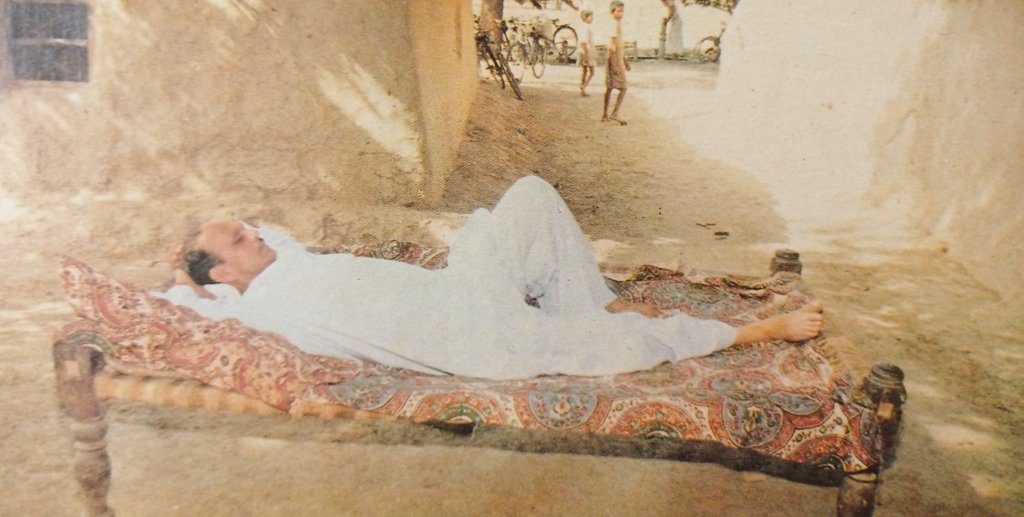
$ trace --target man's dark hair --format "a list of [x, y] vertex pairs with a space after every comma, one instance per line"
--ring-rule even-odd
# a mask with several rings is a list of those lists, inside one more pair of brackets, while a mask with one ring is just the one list
[[193, 249], [185, 254], [184, 261], [184, 270], [192, 279], [197, 285], [205, 285], [217, 283], [210, 276], [210, 270], [215, 266], [220, 264], [220, 260], [215, 256], [205, 250], [199, 249]]

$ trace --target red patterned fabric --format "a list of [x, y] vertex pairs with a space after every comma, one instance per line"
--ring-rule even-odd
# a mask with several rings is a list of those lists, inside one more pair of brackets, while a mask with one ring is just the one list
[[[713, 441], [733, 448], [744, 448], [799, 463], [821, 464], [851, 472], [876, 466], [878, 459], [874, 454], [877, 430], [873, 413], [851, 401], [852, 381], [828, 359], [836, 354], [826, 337], [802, 344], [770, 342], [735, 347], [709, 356], [664, 365], [648, 370], [604, 377], [549, 376], [517, 381], [493, 381], [453, 376], [431, 376], [380, 365], [305, 355], [278, 336], [246, 328], [233, 320], [214, 322], [108, 278], [72, 258], [64, 261], [64, 285], [76, 313], [111, 344], [105, 353], [153, 368], [174, 370], [210, 384], [261, 399], [278, 408], [295, 410], [305, 404], [332, 404], [406, 418], [444, 422], [474, 422], [518, 427]], [[810, 299], [793, 286], [794, 275], [782, 274], [757, 280], [644, 267], [626, 281], [608, 281], [619, 297], [738, 324], [798, 308]], [[394, 242], [339, 250], [400, 260], [428, 267], [444, 267], [445, 251]]]
[[92, 329], [108, 340], [109, 348], [103, 351], [129, 363], [143, 365], [150, 368], [180, 372], [210, 385], [239, 392], [259, 399], [273, 406], [286, 410], [296, 401], [310, 398], [312, 389], [317, 385], [344, 381], [346, 371], [355, 366], [339, 360], [328, 363], [302, 353], [278, 335], [246, 328], [236, 320], [214, 321], [203, 318], [191, 310], [148, 295], [145, 291], [113, 280], [74, 259], [66, 258], [63, 263], [63, 283], [69, 301], [79, 316], [92, 322]]

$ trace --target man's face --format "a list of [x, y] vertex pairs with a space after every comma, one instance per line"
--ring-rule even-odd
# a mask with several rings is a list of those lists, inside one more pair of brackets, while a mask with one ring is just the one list
[[620, 20], [623, 18], [624, 14], [624, 7], [622, 6], [618, 6], [612, 11], [612, 15], [615, 20]]
[[220, 260], [220, 264], [211, 269], [211, 278], [215, 281], [232, 285], [244, 292], [250, 282], [276, 259], [276, 252], [262, 241], [256, 229], [247, 229], [238, 220], [219, 218], [204, 223], [201, 227], [197, 242], [198, 247], [207, 251]]

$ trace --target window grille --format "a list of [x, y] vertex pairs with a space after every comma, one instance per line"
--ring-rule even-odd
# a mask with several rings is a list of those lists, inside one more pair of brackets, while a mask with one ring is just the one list
[[14, 79], [23, 80], [66, 81], [83, 82], [88, 81], [88, 5], [71, 3], [13, 2], [9, 4], [10, 38]]

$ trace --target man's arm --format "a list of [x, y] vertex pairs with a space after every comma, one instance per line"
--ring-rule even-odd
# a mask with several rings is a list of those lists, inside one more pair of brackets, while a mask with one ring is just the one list
[[634, 312], [638, 313], [648, 318], [658, 318], [663, 317], [667, 314], [660, 309], [644, 304], [631, 302], [620, 298], [616, 298], [604, 307], [609, 313]]
[[794, 312], [777, 316], [745, 325], [738, 329], [736, 338], [733, 344], [741, 344], [772, 340], [801, 341], [813, 338], [820, 334], [824, 322], [823, 308], [819, 301], [805, 306]]
[[[739, 327], [733, 345], [775, 340], [796, 341], [801, 341], [813, 338], [821, 333], [824, 320], [823, 308], [819, 301], [805, 306], [794, 312], [758, 321]], [[667, 315], [665, 311], [646, 305], [617, 298], [604, 307], [610, 313], [635, 312], [650, 318], [659, 318]]]
[[172, 248], [168, 255], [168, 260], [173, 270], [173, 278], [163, 289], [164, 292], [174, 286], [182, 285], [190, 288], [199, 298], [206, 299], [214, 299], [217, 297], [208, 291], [202, 286], [194, 282], [184, 269], [185, 265], [185, 244], [181, 243]]
[[180, 285], [189, 287], [198, 297], [211, 300], [216, 298], [216, 296], [200, 285], [194, 282], [194, 281], [183, 269], [176, 269], [174, 272], [174, 285]]

